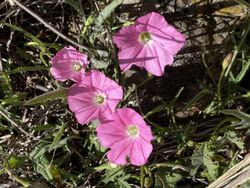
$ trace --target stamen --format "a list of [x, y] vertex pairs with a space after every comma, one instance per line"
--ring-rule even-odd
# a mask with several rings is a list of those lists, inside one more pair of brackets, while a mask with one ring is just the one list
[[77, 72], [81, 71], [82, 67], [80, 63], [76, 62], [74, 62], [73, 66], [73, 70]]
[[142, 32], [139, 37], [139, 41], [145, 44], [151, 41], [152, 37], [151, 39], [151, 34], [148, 32]]
[[97, 93], [93, 98], [94, 103], [99, 106], [100, 105], [104, 104], [106, 100], [106, 95], [102, 93]]
[[134, 139], [139, 135], [139, 130], [136, 125], [129, 125], [126, 132], [127, 132], [128, 136]]

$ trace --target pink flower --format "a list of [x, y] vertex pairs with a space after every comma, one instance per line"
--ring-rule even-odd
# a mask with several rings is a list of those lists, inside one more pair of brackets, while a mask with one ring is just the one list
[[89, 62], [88, 63], [87, 57], [86, 55], [81, 53], [74, 48], [70, 46], [71, 47], [65, 47], [56, 53], [56, 54], [51, 60], [52, 65], [50, 70], [53, 77], [57, 80], [61, 81], [65, 81], [68, 79], [72, 80], [76, 82], [80, 82], [85, 73], [85, 69]]
[[123, 96], [123, 91], [121, 86], [120, 86], [114, 81], [107, 77], [99, 71], [93, 70], [86, 73], [86, 74], [82, 82], [74, 85], [69, 88], [67, 95], [67, 99], [70, 110], [74, 113], [77, 120], [80, 124], [85, 124], [93, 120], [98, 119], [102, 120], [110, 118], [115, 111], [117, 105]]
[[105, 147], [111, 148], [107, 155], [108, 159], [113, 163], [119, 165], [123, 165], [127, 163], [127, 156], [130, 160], [131, 164], [138, 166], [144, 165], [147, 161], [149, 156], [151, 153], [153, 148], [151, 142], [153, 138], [150, 126], [148, 126], [140, 115], [131, 108], [122, 108], [117, 110], [117, 111], [114, 115], [114, 120], [103, 124], [99, 125], [96, 130], [97, 132], [97, 136], [101, 144]]
[[119, 49], [118, 57], [119, 61], [120, 67], [123, 71], [130, 69], [132, 65], [136, 65], [140, 67], [144, 67], [148, 72], [154, 75], [159, 76], [163, 75], [165, 66], [173, 64], [173, 58], [176, 53], [183, 47], [185, 41], [185, 37], [172, 26], [166, 22], [163, 16], [154, 12], [152, 12], [141, 17], [136, 20], [134, 25], [122, 28], [113, 38], [113, 42], [116, 44]]

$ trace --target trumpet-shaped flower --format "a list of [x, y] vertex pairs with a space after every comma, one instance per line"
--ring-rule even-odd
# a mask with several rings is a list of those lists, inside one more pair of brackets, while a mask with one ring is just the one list
[[81, 83], [77, 83], [69, 88], [67, 94], [67, 99], [70, 110], [73, 112], [77, 120], [81, 124], [85, 124], [93, 120], [98, 119], [102, 120], [111, 118], [113, 113], [114, 113], [117, 105], [123, 96], [123, 91], [121, 86], [120, 86], [114, 81], [107, 77], [99, 71], [93, 70], [87, 73]]
[[117, 34], [113, 36], [113, 41], [119, 49], [118, 56], [120, 67], [123, 71], [130, 69], [132, 65], [136, 65], [140, 67], [144, 67], [148, 72], [154, 75], [159, 76], [163, 75], [165, 66], [173, 64], [174, 55], [183, 47], [185, 41], [185, 37], [172, 26], [166, 22], [163, 16], [154, 12], [152, 12], [141, 17], [136, 20], [134, 25], [123, 28], [119, 30]]
[[150, 126], [148, 126], [140, 115], [131, 108], [122, 108], [117, 110], [117, 111], [114, 115], [114, 120], [102, 124], [98, 126], [96, 130], [98, 139], [103, 146], [110, 149], [107, 155], [108, 159], [113, 163], [119, 165], [123, 165], [127, 163], [127, 158], [129, 158], [131, 164], [138, 166], [144, 165], [147, 161], [149, 156], [151, 153], [153, 148], [151, 142], [153, 138]]
[[80, 82], [85, 73], [85, 69], [89, 62], [88, 63], [87, 57], [85, 54], [81, 53], [74, 48], [70, 46], [71, 47], [66, 47], [57, 52], [55, 56], [51, 59], [51, 67], [50, 71], [53, 77], [57, 80], [61, 81], [65, 81], [69, 79], [76, 82]]

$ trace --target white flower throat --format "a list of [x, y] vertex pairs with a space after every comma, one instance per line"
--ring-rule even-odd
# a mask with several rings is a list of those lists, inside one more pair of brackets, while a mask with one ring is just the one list
[[136, 125], [129, 125], [127, 128], [126, 132], [129, 137], [134, 139], [138, 137], [139, 135], [139, 130]]
[[152, 39], [152, 37], [150, 33], [148, 32], [142, 32], [139, 36], [139, 41], [145, 44], [150, 42]]
[[73, 70], [77, 72], [81, 71], [82, 67], [82, 65], [78, 62], [74, 62], [73, 65]]
[[104, 104], [106, 101], [106, 95], [103, 93], [97, 92], [93, 98], [93, 102], [97, 105], [99, 106]]

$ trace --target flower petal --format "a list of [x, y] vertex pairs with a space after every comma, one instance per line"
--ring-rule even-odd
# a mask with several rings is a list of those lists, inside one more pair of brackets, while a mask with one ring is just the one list
[[76, 84], [72, 86], [68, 89], [67, 96], [67, 100], [69, 107], [72, 112], [76, 112], [89, 106], [93, 106], [93, 104], [92, 100], [94, 95], [93, 93], [94, 93], [93, 89], [81, 87], [78, 85]]
[[183, 46], [185, 42], [185, 37], [172, 26], [168, 26], [168, 27], [162, 29], [158, 31], [153, 32], [152, 37], [155, 42], [162, 45], [167, 51], [173, 55], [175, 55]]
[[113, 123], [115, 123], [114, 121], [106, 124], [102, 124], [100, 125], [96, 128], [97, 136], [97, 137], [101, 144], [105, 147], [111, 147], [114, 143], [118, 142], [126, 136], [125, 133], [125, 129], [124, 131], [123, 127], [117, 126]]
[[136, 29], [134, 26], [127, 26], [129, 27], [124, 27], [118, 31], [118, 33], [113, 36], [113, 41], [117, 46], [119, 48], [128, 48], [132, 46], [138, 45], [139, 44], [138, 39], [140, 34]]
[[149, 13], [137, 19], [135, 22], [136, 25], [145, 25], [147, 26], [146, 30], [150, 29], [148, 27], [153, 27], [157, 28], [162, 27], [160, 28], [165, 27], [168, 25], [168, 24], [163, 16], [158, 13], [154, 12], [150, 12], [152, 13]]
[[144, 56], [141, 60], [141, 58], [137, 58], [138, 54], [140, 54], [143, 49], [143, 46], [141, 45], [137, 45], [129, 48], [126, 48], [119, 50], [118, 55], [120, 68], [124, 71], [129, 70], [132, 66], [133, 65], [142, 66], [143, 63], [145, 59]]
[[140, 131], [140, 137], [145, 140], [145, 141], [150, 142], [153, 140], [153, 136], [152, 134], [151, 127], [145, 124], [144, 125], [142, 124], [141, 123], [139, 127], [138, 127]]
[[129, 152], [131, 151], [131, 147], [132, 145], [130, 141], [126, 138], [125, 138], [121, 140], [120, 140], [114, 144], [109, 152], [108, 151], [107, 157], [109, 160], [111, 162], [118, 165], [123, 165], [127, 164], [127, 157], [129, 157]]
[[85, 108], [80, 111], [74, 113], [76, 118], [78, 122], [79, 123], [83, 125], [84, 124], [86, 124], [93, 120], [98, 119], [98, 111], [99, 109], [92, 106], [87, 107], [89, 108]]
[[150, 49], [152, 50], [148, 50], [148, 53], [156, 54], [155, 55], [157, 58], [153, 60], [145, 62], [145, 69], [150, 73], [157, 76], [162, 76], [164, 73], [164, 69], [166, 65], [171, 65], [173, 62], [173, 56], [170, 54], [160, 46], [156, 43], [155, 42], [151, 48]]
[[134, 141], [133, 146], [132, 148], [131, 146], [130, 157], [131, 164], [138, 166], [144, 165], [147, 161], [149, 156], [151, 153], [153, 149], [152, 144], [142, 139], [138, 139]]

